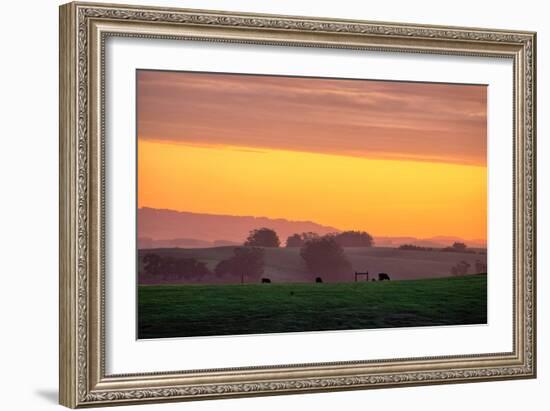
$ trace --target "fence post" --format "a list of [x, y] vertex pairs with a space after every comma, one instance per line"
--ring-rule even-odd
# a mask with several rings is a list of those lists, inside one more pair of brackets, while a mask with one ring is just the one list
[[358, 277], [362, 275], [365, 276], [366, 276], [366, 280], [368, 283], [369, 279], [369, 272], [367, 271], [365, 272], [355, 272], [354, 281], [357, 282], [358, 282]]

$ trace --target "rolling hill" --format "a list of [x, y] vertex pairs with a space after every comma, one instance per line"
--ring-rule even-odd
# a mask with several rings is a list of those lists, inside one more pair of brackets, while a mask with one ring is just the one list
[[[471, 264], [470, 273], [474, 273], [475, 261], [479, 260], [486, 263], [486, 254], [450, 252], [436, 250], [430, 251], [407, 251], [394, 248], [378, 247], [345, 247], [345, 253], [352, 265], [352, 270], [347, 277], [333, 279], [333, 281], [345, 282], [354, 281], [354, 271], [362, 272], [369, 271], [371, 278], [381, 272], [388, 273], [392, 280], [409, 280], [414, 279], [447, 277], [451, 275], [450, 268], [462, 260]], [[265, 264], [263, 277], [268, 277], [275, 283], [298, 282], [311, 282], [316, 276], [307, 272], [299, 248], [264, 248], [265, 258]], [[192, 249], [174, 248], [147, 250], [140, 250], [140, 256], [150, 252], [163, 256], [170, 256], [180, 258], [194, 258], [206, 264], [211, 271], [217, 263], [232, 256], [234, 247], [196, 248]], [[203, 278], [202, 283], [219, 283], [220, 279], [213, 276]], [[158, 279], [149, 279], [142, 276], [139, 283], [164, 283]], [[246, 282], [257, 282], [257, 279], [245, 279]], [[178, 282], [185, 283], [185, 279]], [[235, 279], [229, 281], [234, 283]]]
[[[276, 230], [283, 245], [287, 237], [295, 233], [314, 232], [321, 235], [343, 231], [339, 228], [328, 226], [309, 221], [295, 221], [279, 218], [207, 214], [142, 207], [138, 209], [137, 219], [138, 225], [138, 249], [179, 247], [183, 248], [200, 248], [226, 246], [242, 244], [251, 230], [262, 227], [266, 227]], [[395, 237], [383, 236], [374, 236], [375, 245], [381, 247], [397, 247], [402, 244], [413, 244], [426, 247], [441, 247], [450, 246], [454, 241], [466, 242], [469, 247], [485, 248], [487, 244], [482, 240], [472, 240], [468, 241], [454, 236], [439, 236], [428, 238], [419, 238], [408, 236]]]
[[341, 231], [335, 227], [325, 226], [309, 221], [291, 221], [284, 219], [273, 219], [265, 217], [218, 215], [176, 211], [163, 209], [139, 208], [137, 217], [138, 225], [138, 248], [154, 248], [170, 246], [166, 240], [180, 244], [171, 246], [190, 247], [199, 247], [235, 244], [242, 244], [251, 230], [262, 227], [267, 227], [275, 230], [283, 243], [292, 233], [315, 232], [321, 235]]

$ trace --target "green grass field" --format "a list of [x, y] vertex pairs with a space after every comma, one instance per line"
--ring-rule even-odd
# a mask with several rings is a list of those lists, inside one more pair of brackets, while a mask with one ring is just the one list
[[138, 299], [138, 338], [153, 338], [290, 332], [446, 325], [482, 324], [487, 322], [487, 302], [486, 275], [469, 275], [471, 276], [403, 281], [341, 283], [320, 283], [217, 285], [140, 285]]

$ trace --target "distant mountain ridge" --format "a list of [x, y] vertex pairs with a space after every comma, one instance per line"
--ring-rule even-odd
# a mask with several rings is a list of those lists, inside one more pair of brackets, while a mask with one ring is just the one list
[[292, 221], [284, 219], [274, 219], [266, 217], [239, 216], [208, 214], [149, 208], [138, 208], [138, 247], [143, 248], [161, 247], [163, 242], [165, 247], [172, 243], [172, 247], [192, 247], [219, 246], [243, 243], [251, 230], [264, 227], [275, 229], [283, 245], [287, 237], [295, 233], [310, 232], [315, 232], [322, 235], [341, 231], [337, 228], [322, 225], [309, 221]]
[[[312, 232], [322, 235], [343, 231], [334, 227], [322, 225], [311, 221], [293, 221], [280, 218], [276, 219], [264, 217], [222, 215], [197, 213], [144, 207], [138, 209], [138, 248], [202, 248], [235, 245], [242, 244], [251, 230], [263, 227], [271, 228], [276, 231], [283, 245], [287, 237], [295, 233]], [[486, 243], [482, 240], [466, 241], [458, 237], [448, 236], [439, 236], [428, 238], [375, 236], [374, 240], [375, 246], [388, 247], [397, 247], [403, 244], [412, 244], [425, 247], [443, 247], [448, 246], [457, 241], [465, 242], [469, 247], [486, 247]]]

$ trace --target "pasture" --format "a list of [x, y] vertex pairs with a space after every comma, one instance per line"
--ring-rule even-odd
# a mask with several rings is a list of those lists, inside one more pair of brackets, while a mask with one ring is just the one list
[[449, 325], [484, 324], [487, 320], [486, 274], [455, 277], [402, 281], [334, 283], [282, 283], [260, 284], [194, 285], [139, 285], [138, 290], [138, 335], [140, 339], [153, 338], [274, 333], [310, 331], [363, 329]]
[[[474, 266], [476, 260], [486, 261], [486, 254], [451, 252], [437, 250], [427, 251], [410, 251], [387, 247], [345, 247], [344, 251], [352, 266], [352, 270], [347, 278], [339, 278], [338, 282], [354, 281], [354, 271], [362, 272], [367, 271], [375, 275], [380, 272], [388, 273], [392, 280], [409, 280], [414, 279], [448, 277], [452, 266], [463, 260]], [[299, 248], [264, 248], [265, 258], [264, 277], [270, 278], [274, 283], [301, 282], [311, 282], [316, 276], [307, 272]], [[140, 254], [153, 252], [162, 256], [194, 258], [205, 263], [212, 271], [218, 262], [233, 255], [234, 245], [224, 247], [202, 248], [176, 248], [140, 250]], [[161, 279], [140, 279], [140, 283], [163, 283]], [[203, 283], [220, 283], [219, 279], [213, 277], [204, 279]]]

